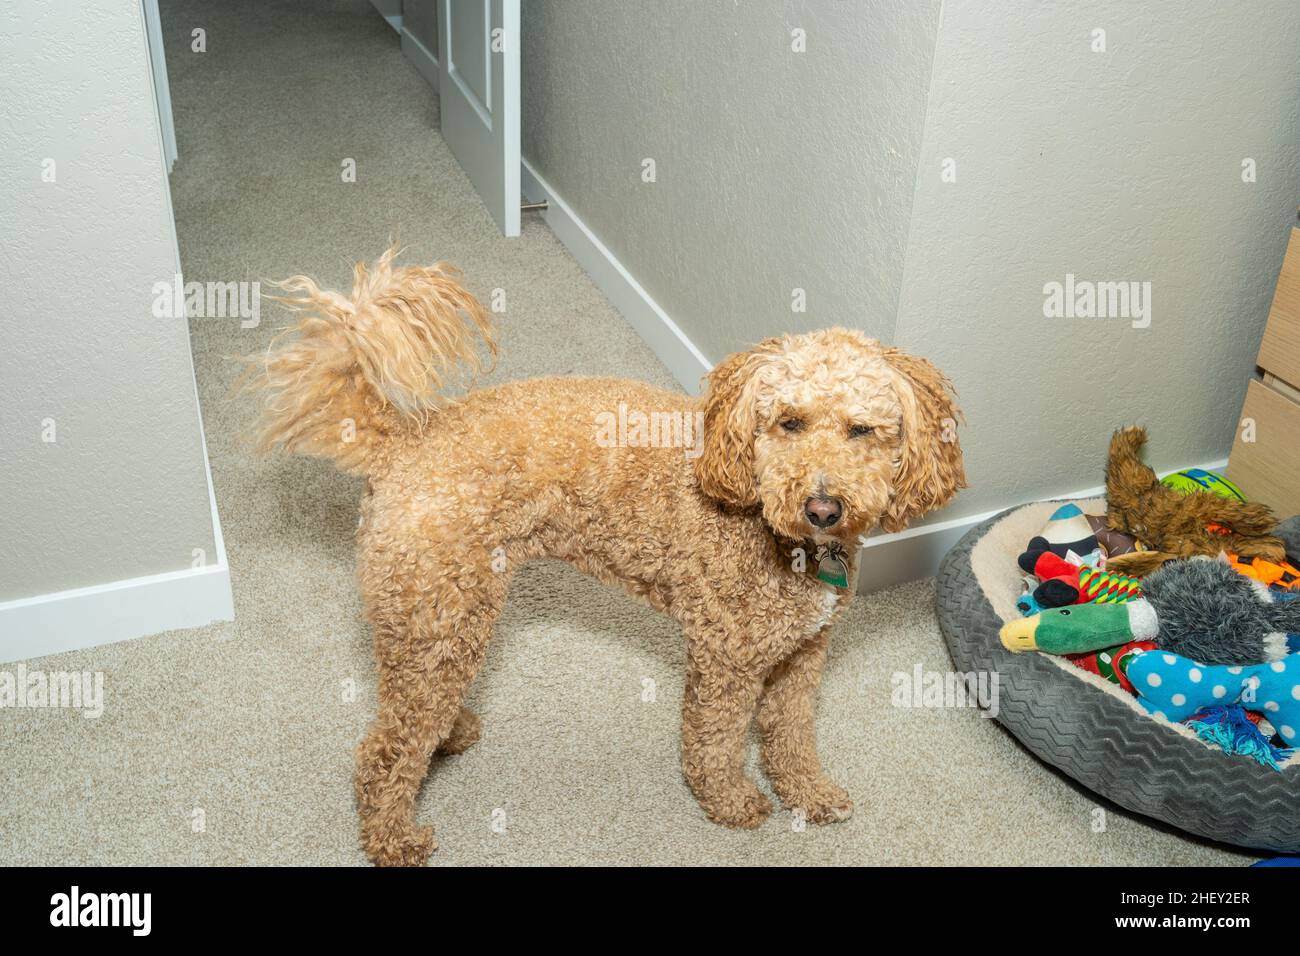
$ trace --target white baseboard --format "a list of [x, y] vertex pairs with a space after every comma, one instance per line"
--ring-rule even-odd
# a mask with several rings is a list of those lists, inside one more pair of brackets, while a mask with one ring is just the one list
[[223, 563], [9, 601], [0, 605], [0, 662], [18, 661], [232, 619], [233, 606], [228, 567]]
[[522, 192], [529, 201], [547, 200], [548, 208], [542, 215], [551, 229], [615, 307], [665, 364], [679, 383], [691, 394], [698, 394], [702, 377], [713, 365], [652, 298], [615, 256], [525, 159], [522, 163]]
[[371, 0], [372, 4], [390, 26], [396, 31], [401, 33], [403, 20], [402, 11], [402, 0]]
[[[1003, 506], [978, 514], [906, 529], [901, 532], [868, 538], [861, 555], [858, 592], [864, 594], [895, 585], [935, 575], [944, 556], [968, 530], [1011, 507], [1029, 502], [1010, 502]], [[1102, 498], [1105, 494], [1104, 485], [1081, 490], [1050, 495], [1040, 500]], [[1206, 464], [1190, 466], [1221, 473], [1226, 466], [1227, 458]]]
[[407, 29], [403, 28], [401, 32], [401, 49], [404, 55], [431, 86], [436, 93], [439, 88], [440, 66], [436, 56], [432, 53], [422, 41]]

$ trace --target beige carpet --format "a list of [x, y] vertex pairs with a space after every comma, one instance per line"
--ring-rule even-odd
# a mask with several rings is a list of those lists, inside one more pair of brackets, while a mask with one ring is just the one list
[[[561, 565], [547, 563], [522, 571], [470, 702], [483, 715], [484, 740], [466, 755], [438, 760], [419, 802], [418, 817], [436, 825], [441, 847], [433, 864], [1238, 864], [1252, 857], [1188, 839], [1112, 810], [1104, 832], [1094, 832], [1096, 800], [1031, 757], [995, 724], [972, 711], [892, 708], [891, 674], [951, 667], [933, 615], [933, 581], [903, 586], [856, 603], [836, 636], [820, 704], [822, 751], [832, 773], [852, 790], [859, 809], [848, 824], [802, 832], [781, 812], [757, 832], [728, 832], [705, 821], [680, 777], [677, 744], [683, 649], [671, 622]], [[237, 622], [44, 659], [32, 667], [104, 671], [107, 709], [99, 721], [66, 711], [0, 712], [0, 757], [7, 779], [0, 811], [0, 864], [361, 864], [350, 781], [351, 754], [373, 707], [374, 673], [351, 573], [358, 483], [312, 461], [255, 461], [240, 444], [252, 410], [228, 393], [237, 369], [225, 356], [262, 349], [279, 317], [269, 314], [257, 330], [223, 319], [192, 322], [194, 350], [212, 468], [234, 583]], [[164, 1], [163, 15], [181, 155], [172, 183], [187, 280], [252, 280], [305, 272], [342, 284], [352, 258], [377, 254], [393, 234], [414, 260], [451, 259], [464, 267], [473, 290], [507, 290], [499, 379], [554, 373], [618, 374], [670, 385], [670, 377], [543, 225], [526, 217], [522, 239], [501, 240], [437, 132], [437, 102], [367, 0], [320, 3]], [[188, 51], [194, 27], [207, 30], [208, 53]], [[344, 158], [357, 159], [358, 182], [339, 181]]]

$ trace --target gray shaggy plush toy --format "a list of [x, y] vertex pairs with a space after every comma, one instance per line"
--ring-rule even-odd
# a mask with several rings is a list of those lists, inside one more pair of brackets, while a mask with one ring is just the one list
[[1159, 634], [1154, 639], [1160, 648], [1205, 664], [1249, 664], [1280, 659], [1288, 654], [1288, 634], [1300, 634], [1300, 600], [1277, 601], [1267, 587], [1234, 571], [1224, 558], [1201, 557], [1167, 563], [1142, 581], [1144, 596], [1156, 613]]

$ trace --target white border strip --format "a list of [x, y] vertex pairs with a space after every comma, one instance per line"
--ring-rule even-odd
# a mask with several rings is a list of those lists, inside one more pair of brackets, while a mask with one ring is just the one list
[[223, 555], [221, 563], [6, 602], [0, 606], [0, 662], [23, 660], [233, 619], [233, 606], [228, 568]]
[[402, 0], [371, 0], [372, 5], [395, 32], [401, 33], [403, 21], [402, 8]]
[[403, 54], [429, 84], [436, 93], [439, 89], [440, 77], [440, 65], [436, 55], [416, 36], [407, 28], [403, 27], [401, 34], [401, 49]]
[[691, 394], [698, 394], [701, 379], [713, 366], [598, 237], [583, 222], [569, 205], [531, 166], [525, 158], [522, 162], [522, 193], [531, 202], [546, 200], [549, 206], [542, 216], [554, 233], [615, 307], [665, 364], [676, 379]]

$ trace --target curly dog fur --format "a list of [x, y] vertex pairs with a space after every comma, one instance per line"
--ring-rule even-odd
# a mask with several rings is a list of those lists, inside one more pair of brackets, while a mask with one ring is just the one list
[[[770, 803], [743, 770], [748, 729], [756, 717], [764, 768], [779, 799], [818, 824], [844, 820], [853, 811], [849, 795], [822, 771], [814, 743], [814, 706], [832, 623], [854, 593], [817, 580], [815, 548], [843, 546], [852, 583], [862, 537], [878, 524], [891, 532], [948, 501], [965, 484], [951, 385], [932, 365], [844, 328], [770, 339], [717, 365], [700, 400], [630, 381], [602, 378], [545, 378], [474, 390], [454, 402], [442, 395], [457, 366], [476, 368], [480, 348], [495, 350], [485, 311], [446, 265], [394, 269], [392, 248], [370, 269], [359, 263], [350, 299], [299, 275], [283, 284], [304, 316], [289, 337], [258, 360], [265, 397], [259, 444], [326, 458], [368, 478], [357, 535], [359, 584], [373, 631], [379, 678], [377, 716], [357, 751], [356, 790], [364, 849], [376, 864], [422, 864], [436, 847], [432, 827], [415, 823], [415, 797], [435, 752], [462, 752], [479, 738], [479, 720], [461, 702], [480, 665], [514, 570], [533, 557], [553, 556], [624, 589], [680, 622], [686, 639], [687, 679], [682, 711], [682, 759], [685, 779], [708, 817], [729, 827], [755, 827], [771, 812]], [[704, 420], [699, 452], [629, 440], [618, 448], [595, 440], [594, 418], [619, 406]], [[838, 522], [814, 524], [813, 502], [839, 509]]]
[[[1108, 527], [1134, 535], [1151, 549], [1113, 557], [1107, 564], [1116, 571], [1142, 577], [1172, 559], [1201, 555], [1214, 556], [1227, 550], [1247, 560], [1256, 556], [1278, 562], [1286, 556], [1283, 542], [1269, 533], [1278, 523], [1269, 508], [1263, 505], [1236, 501], [1203, 491], [1183, 493], [1161, 483], [1153, 470], [1139, 459], [1140, 451], [1148, 438], [1145, 429], [1133, 426], [1116, 431], [1111, 440], [1106, 468], [1107, 516]], [[1220, 527], [1222, 532], [1207, 530], [1211, 523]]]

